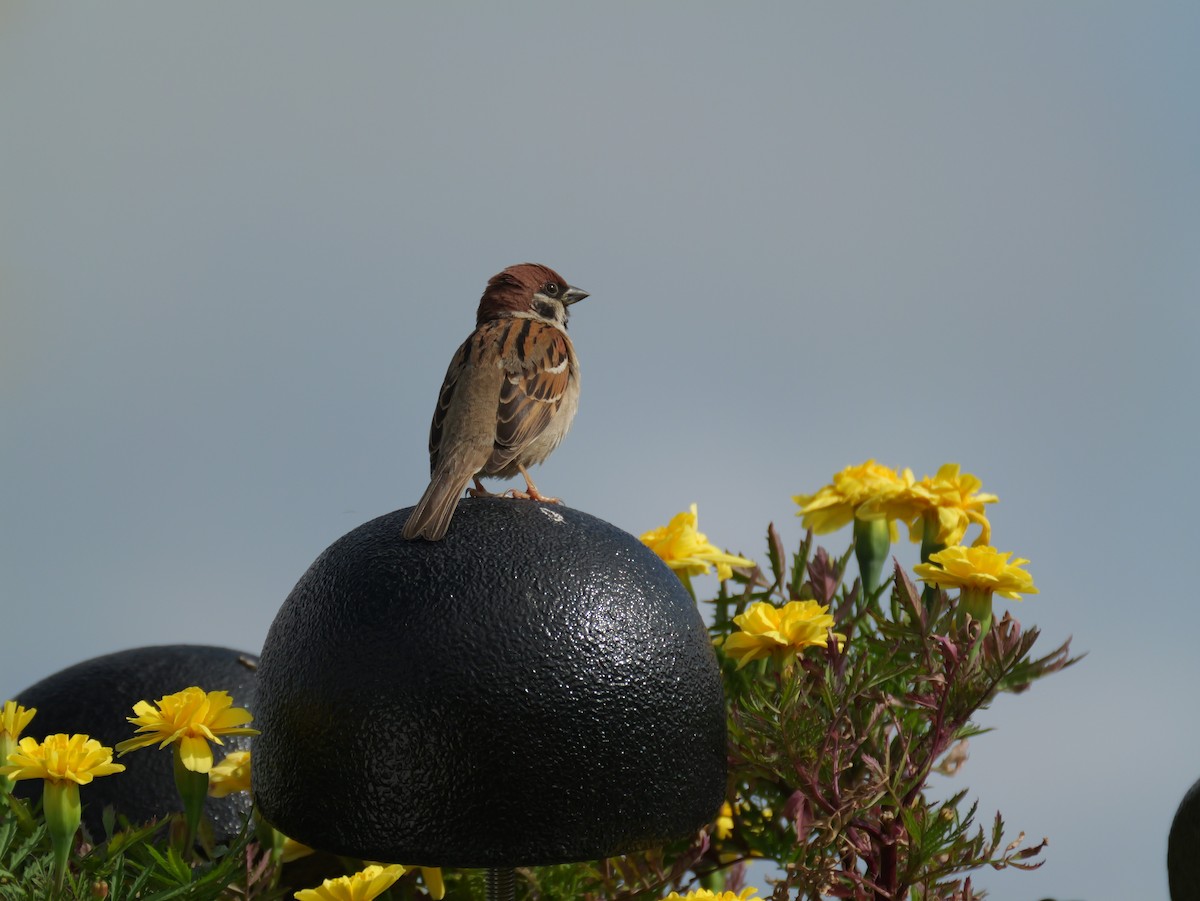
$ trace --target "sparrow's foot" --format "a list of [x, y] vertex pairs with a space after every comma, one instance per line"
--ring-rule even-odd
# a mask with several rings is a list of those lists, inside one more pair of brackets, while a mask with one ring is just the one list
[[562, 502], [559, 498], [546, 496], [541, 494], [524, 467], [519, 466], [518, 468], [526, 483], [526, 490], [511, 489], [507, 494], [514, 498], [533, 500], [539, 502], [557, 504]]
[[483, 498], [503, 496], [495, 494], [486, 490], [478, 478], [474, 479], [474, 487], [466, 489], [469, 497], [476, 498]]
[[528, 491], [521, 491], [517, 489], [511, 489], [504, 494], [507, 496], [516, 499], [526, 499], [544, 503], [558, 504], [561, 503], [561, 499], [556, 497], [550, 497], [542, 495], [536, 488], [536, 486], [530, 485]]

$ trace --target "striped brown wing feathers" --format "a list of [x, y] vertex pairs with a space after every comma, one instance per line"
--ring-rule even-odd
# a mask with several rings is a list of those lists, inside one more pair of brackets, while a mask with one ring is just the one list
[[429, 443], [430, 464], [431, 474], [436, 471], [443, 439], [443, 432], [446, 418], [455, 390], [464, 371], [464, 364], [470, 350], [471, 339], [467, 339], [459, 348], [450, 364], [437, 400], [430, 430]]
[[489, 466], [494, 471], [501, 470], [519, 456], [522, 450], [539, 436], [561, 405], [571, 377], [568, 338], [558, 328], [530, 319], [517, 318], [508, 321], [509, 328], [502, 347], [501, 359], [506, 377], [501, 384], [497, 416], [495, 445]]

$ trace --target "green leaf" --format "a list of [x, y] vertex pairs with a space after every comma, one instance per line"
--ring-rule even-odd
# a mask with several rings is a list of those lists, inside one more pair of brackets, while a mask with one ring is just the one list
[[809, 528], [793, 560], [793, 564], [789, 586], [789, 599], [800, 599], [805, 576], [807, 570], [814, 537], [813, 532]]
[[114, 806], [110, 804], [105, 806], [102, 812], [102, 824], [106, 841], [111, 839], [114, 833], [116, 820], [116, 814]]

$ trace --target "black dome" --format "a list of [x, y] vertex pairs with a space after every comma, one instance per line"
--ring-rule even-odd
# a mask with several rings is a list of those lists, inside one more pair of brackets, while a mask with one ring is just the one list
[[400, 532], [410, 510], [394, 512], [360, 526], [326, 549], [295, 587], [271, 627], [262, 655], [254, 748], [254, 793], [262, 814], [283, 833], [317, 848], [367, 859], [415, 864], [478, 867], [530, 865], [602, 858], [686, 836], [711, 821], [724, 797], [726, 774], [725, 717], [719, 667], [697, 607], [667, 567], [635, 538], [600, 519], [570, 508], [503, 499], [469, 499], [461, 503], [445, 540], [406, 542]]

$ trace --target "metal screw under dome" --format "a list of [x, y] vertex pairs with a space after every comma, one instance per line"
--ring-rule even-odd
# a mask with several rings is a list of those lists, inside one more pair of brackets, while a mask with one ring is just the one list
[[487, 870], [486, 879], [486, 895], [487, 901], [514, 901], [515, 895], [515, 872], [513, 868], [507, 867], [494, 867]]

